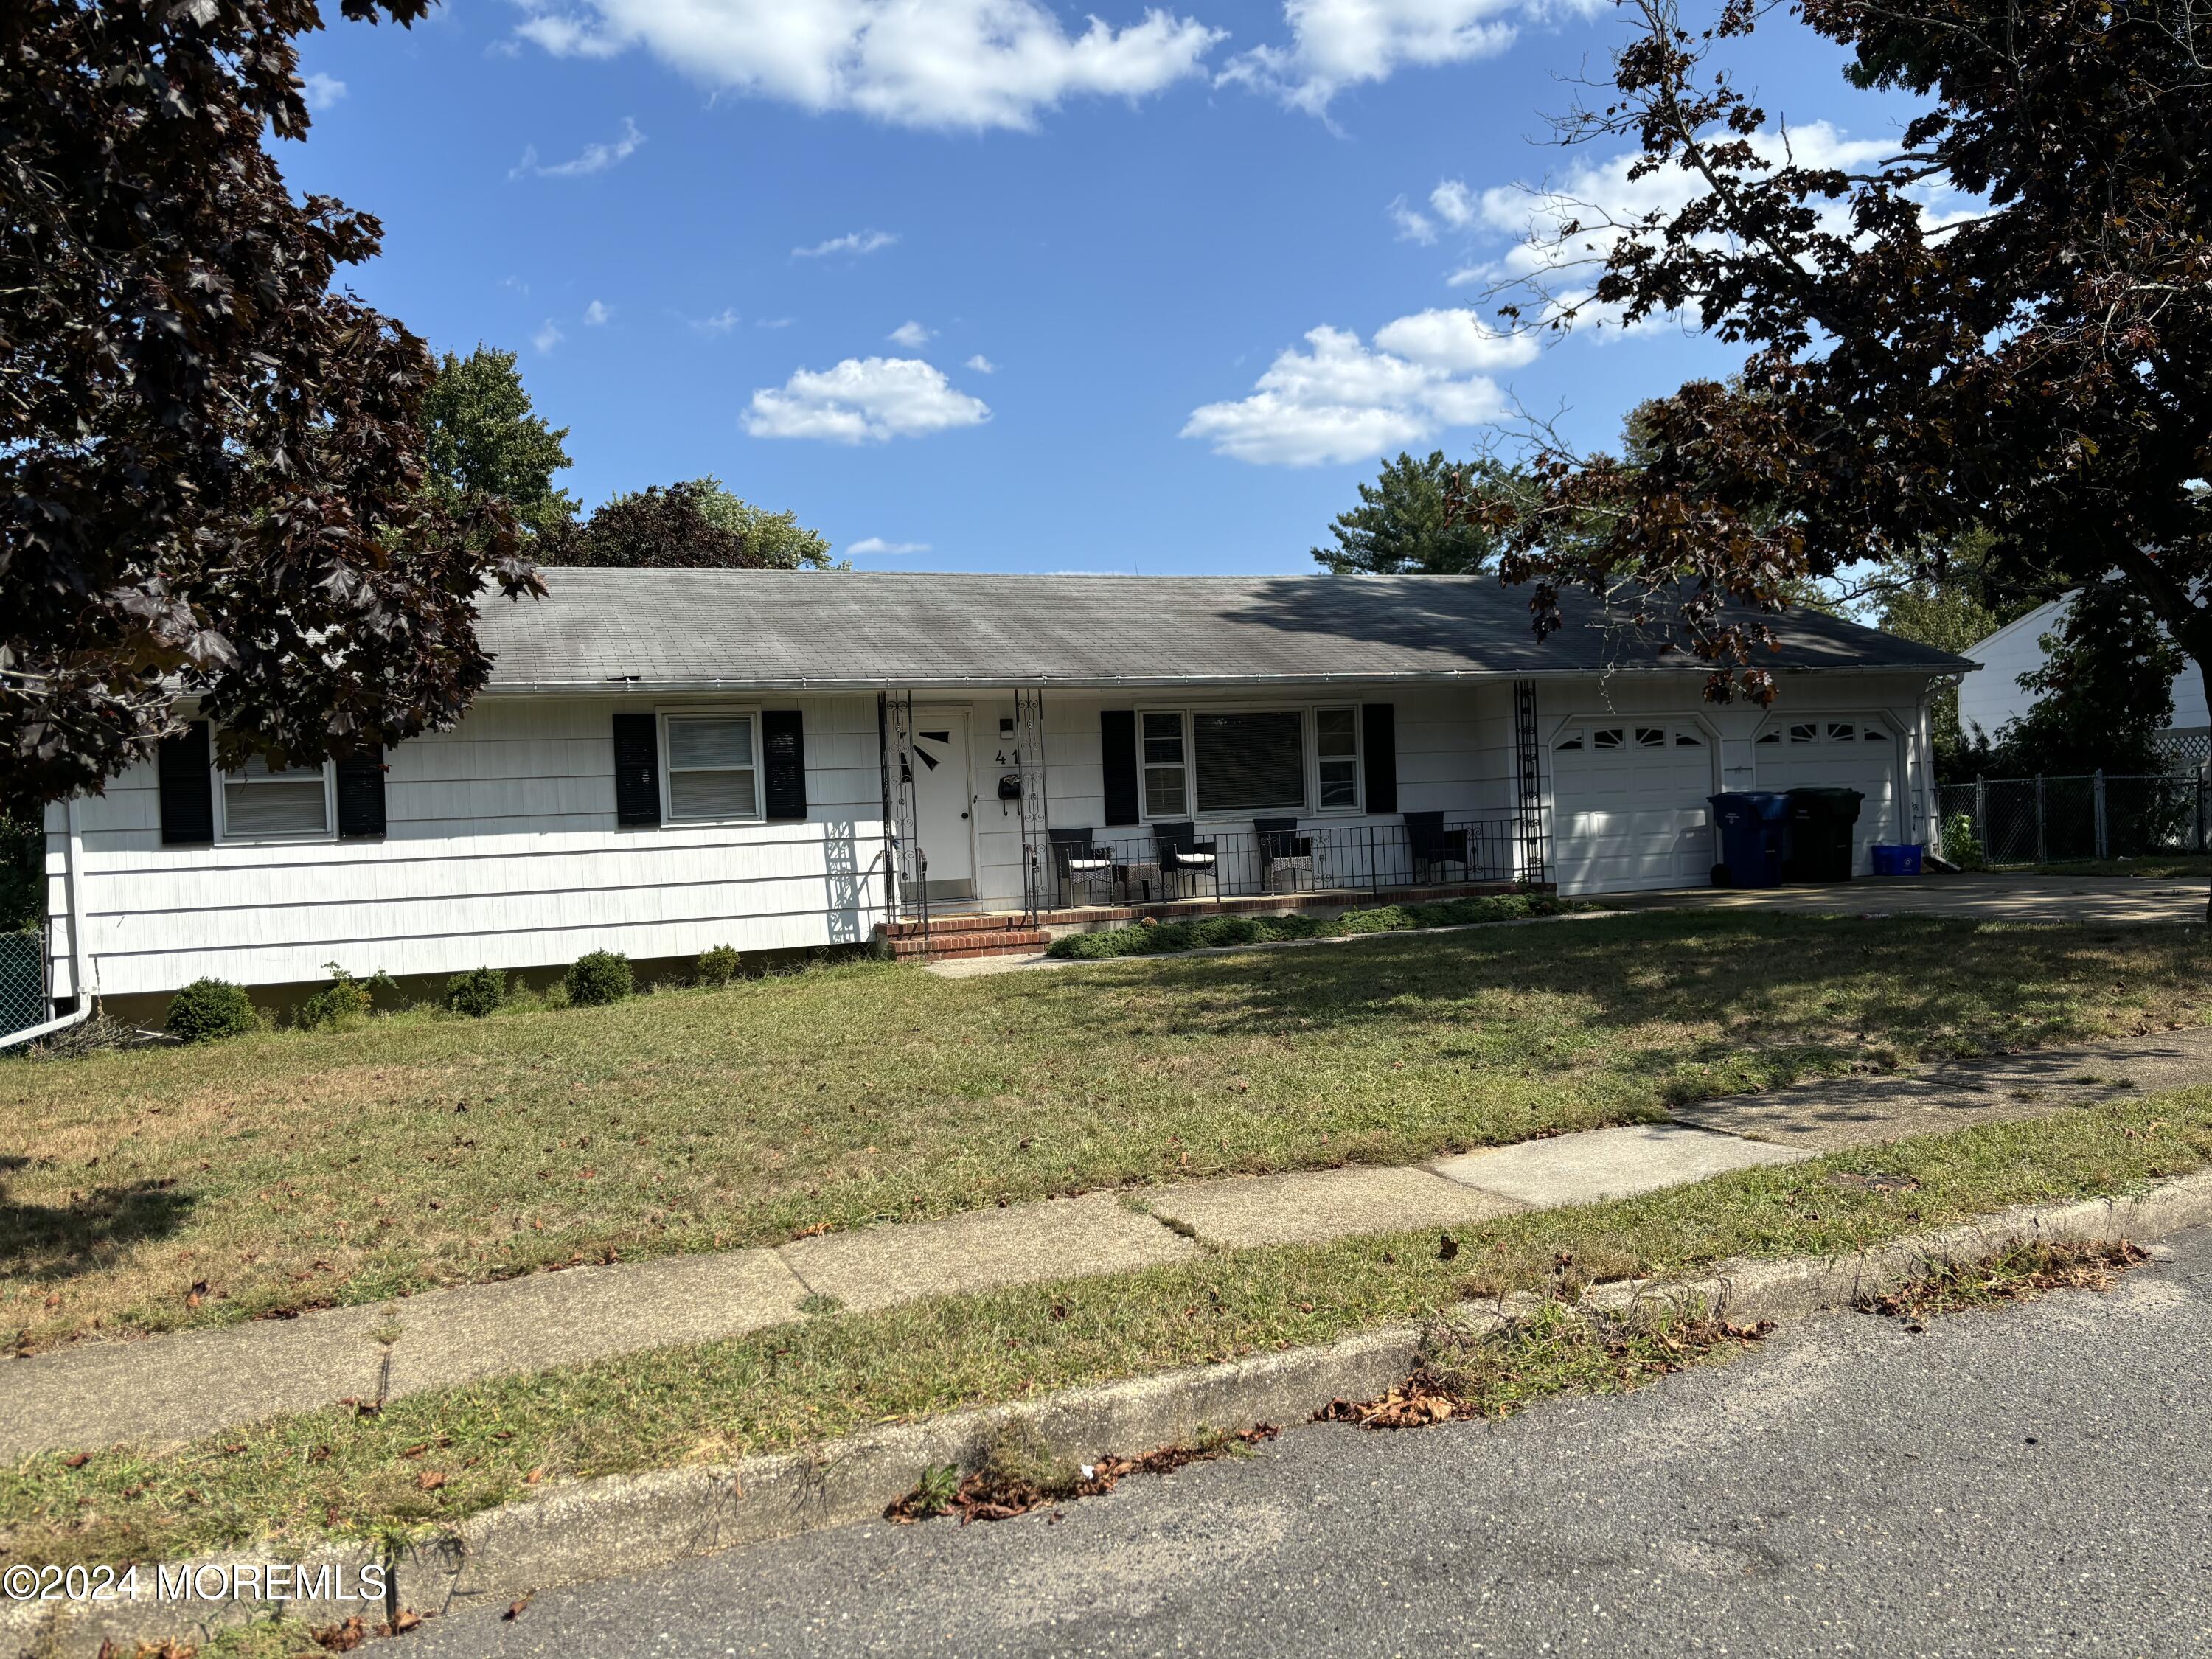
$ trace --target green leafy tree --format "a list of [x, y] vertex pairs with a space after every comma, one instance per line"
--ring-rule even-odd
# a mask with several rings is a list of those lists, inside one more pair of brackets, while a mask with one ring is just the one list
[[575, 567], [785, 569], [830, 567], [830, 545], [820, 534], [799, 525], [794, 513], [774, 514], [744, 501], [710, 477], [616, 495], [583, 519], [556, 525], [538, 537], [534, 553], [547, 564]]
[[2173, 721], [2172, 685], [2185, 659], [2160, 630], [2154, 612], [2143, 597], [2120, 582], [2087, 586], [2075, 596], [2062, 627], [2040, 639], [2045, 659], [2041, 668], [2021, 677], [2021, 687], [2038, 694], [2028, 711], [1997, 733], [1991, 772], [2007, 775], [2081, 775], [2100, 769], [2119, 775], [2150, 774], [2164, 769], [2154, 737]]
[[[1993, 632], [2035, 607], [2035, 599], [1993, 591], [1985, 566], [1990, 538], [1986, 532], [1976, 529], [1927, 555], [1887, 560], [1868, 585], [1876, 625], [1886, 632], [1961, 655]], [[1951, 783], [1989, 769], [1989, 734], [1964, 732], [1960, 723], [1957, 684], [1946, 681], [1930, 688], [1930, 725], [1938, 781]]]
[[516, 354], [479, 345], [465, 359], [449, 352], [441, 360], [424, 404], [425, 469], [432, 489], [455, 509], [486, 498], [507, 501], [523, 528], [538, 533], [573, 519], [579, 503], [554, 485], [553, 474], [573, 465], [562, 445], [569, 428], [553, 429], [536, 413], [519, 374]]
[[1338, 515], [1330, 527], [1336, 546], [1312, 549], [1312, 557], [1333, 574], [1480, 574], [1494, 566], [1498, 538], [1494, 530], [1454, 508], [1455, 489], [1503, 501], [1509, 498], [1515, 481], [1510, 471], [1486, 458], [1456, 468], [1438, 450], [1420, 459], [1404, 453], [1383, 465], [1375, 483], [1359, 483], [1360, 506]]

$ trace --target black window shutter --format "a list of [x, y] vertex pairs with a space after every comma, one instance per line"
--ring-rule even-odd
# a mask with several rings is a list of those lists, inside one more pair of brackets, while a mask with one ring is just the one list
[[337, 761], [334, 767], [337, 811], [337, 830], [340, 838], [380, 838], [386, 834], [386, 776], [382, 745], [370, 744]]
[[208, 721], [190, 721], [183, 732], [160, 741], [157, 761], [162, 844], [166, 845], [207, 845], [214, 841], [214, 814], [210, 731]]
[[764, 816], [769, 821], [804, 820], [807, 817], [803, 717], [799, 710], [764, 710], [761, 716], [765, 762]]
[[1363, 706], [1363, 750], [1364, 768], [1365, 809], [1369, 813], [1395, 813], [1399, 809], [1395, 736], [1395, 712], [1393, 704], [1368, 702]]
[[1102, 766], [1104, 802], [1103, 820], [1109, 826], [1134, 824], [1139, 821], [1136, 741], [1136, 717], [1133, 710], [1106, 710], [1101, 711]]
[[657, 753], [657, 719], [652, 713], [616, 713], [612, 718], [617, 823], [624, 825], [658, 825], [660, 821]]

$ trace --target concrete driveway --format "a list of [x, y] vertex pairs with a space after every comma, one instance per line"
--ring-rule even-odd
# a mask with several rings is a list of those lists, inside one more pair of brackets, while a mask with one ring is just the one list
[[2206, 913], [2206, 884], [2202, 878], [2148, 880], [2135, 878], [1964, 874], [1858, 879], [1846, 884], [1747, 890], [1698, 888], [1644, 895], [1613, 895], [1607, 902], [1621, 908], [1735, 908], [1860, 915], [1932, 915], [2027, 922], [2114, 924], [2203, 924]]

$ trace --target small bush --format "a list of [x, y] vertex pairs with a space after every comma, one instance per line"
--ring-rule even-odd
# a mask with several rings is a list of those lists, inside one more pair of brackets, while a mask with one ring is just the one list
[[617, 1002], [632, 994], [634, 981], [631, 963], [624, 953], [600, 951], [586, 953], [569, 967], [564, 981], [570, 1006], [602, 1006]]
[[1985, 866], [1985, 853], [1971, 813], [1960, 812], [1951, 815], [1942, 827], [1940, 851], [1947, 860], [1963, 870], [1979, 870]]
[[180, 990], [172, 1000], [165, 1018], [168, 1033], [188, 1043], [235, 1036], [253, 1029], [257, 1020], [252, 1004], [242, 988], [216, 978], [201, 978]]
[[295, 1013], [295, 1023], [301, 1030], [349, 1030], [359, 1024], [374, 1011], [374, 994], [379, 989], [395, 992], [398, 988], [381, 969], [366, 979], [357, 979], [335, 961], [325, 965], [333, 977], [333, 983], [304, 1000]]
[[477, 969], [454, 975], [447, 980], [444, 992], [444, 1005], [449, 1011], [474, 1018], [486, 1017], [501, 1006], [507, 999], [507, 984], [506, 974], [483, 966]]
[[723, 986], [731, 982], [738, 973], [741, 960], [740, 955], [733, 947], [725, 945], [702, 951], [696, 959], [695, 972], [697, 983], [703, 986]]

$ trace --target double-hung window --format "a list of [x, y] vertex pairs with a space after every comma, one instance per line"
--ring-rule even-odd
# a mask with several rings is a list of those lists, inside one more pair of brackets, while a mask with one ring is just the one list
[[327, 839], [332, 836], [333, 809], [330, 767], [326, 764], [273, 770], [264, 756], [251, 756], [241, 770], [221, 775], [222, 835], [224, 840]]
[[1142, 714], [1140, 738], [1145, 816], [1154, 818], [1179, 818], [1188, 815], [1188, 772], [1183, 716], [1180, 712], [1157, 711]]
[[1359, 720], [1358, 709], [1349, 708], [1326, 708], [1315, 710], [1316, 747], [1317, 753], [1318, 805], [1322, 811], [1356, 811], [1360, 804]]
[[761, 817], [757, 719], [752, 712], [663, 714], [665, 820], [671, 823], [740, 820]]

